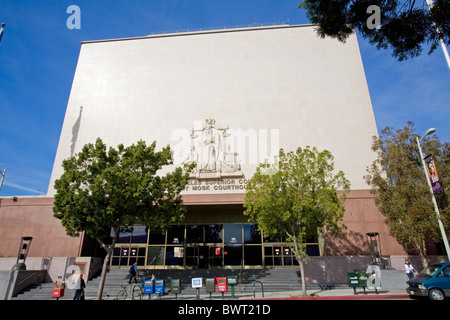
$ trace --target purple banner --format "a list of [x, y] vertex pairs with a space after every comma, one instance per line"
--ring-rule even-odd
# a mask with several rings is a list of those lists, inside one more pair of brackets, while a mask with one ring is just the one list
[[424, 157], [429, 178], [431, 182], [433, 193], [436, 194], [442, 191], [442, 187], [440, 183], [434, 160], [431, 155], [430, 155], [425, 158]]

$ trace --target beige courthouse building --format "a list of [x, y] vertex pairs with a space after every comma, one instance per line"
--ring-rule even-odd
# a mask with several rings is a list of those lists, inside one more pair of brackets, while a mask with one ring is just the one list
[[165, 234], [154, 233], [148, 226], [136, 226], [132, 234], [121, 234], [111, 262], [111, 267], [125, 267], [137, 260], [140, 267], [152, 265], [156, 268], [226, 268], [297, 267], [291, 250], [283, 245], [283, 239], [266, 239], [242, 213], [246, 182], [262, 161], [273, 161], [280, 147], [288, 151], [307, 146], [330, 150], [334, 156], [336, 169], [344, 171], [351, 184], [344, 221], [348, 229], [346, 239], [335, 239], [326, 234], [308, 239], [309, 256], [343, 256], [371, 254], [367, 233], [377, 233], [378, 246], [386, 256], [406, 254], [404, 248], [392, 237], [363, 177], [376, 156], [371, 150], [372, 137], [378, 134], [356, 35], [351, 36], [345, 44], [333, 39], [317, 37], [312, 25], [277, 25], [152, 35], [134, 38], [82, 42], [47, 195], [43, 197], [7, 197], [0, 199], [0, 257], [15, 257], [21, 236], [33, 236], [29, 255], [35, 257], [94, 256], [93, 241], [84, 237], [70, 238], [52, 212], [54, 182], [62, 173], [62, 161], [80, 151], [83, 146], [99, 137], [109, 146], [129, 145], [143, 139], [149, 143], [156, 141], [159, 148], [169, 144], [174, 151], [174, 165], [190, 162], [197, 163], [182, 197], [188, 209], [184, 223], [172, 226]]

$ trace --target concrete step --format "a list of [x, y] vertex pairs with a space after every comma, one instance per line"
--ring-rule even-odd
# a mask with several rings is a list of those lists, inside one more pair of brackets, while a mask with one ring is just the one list
[[[241, 280], [240, 285], [235, 287], [235, 292], [253, 292], [253, 288], [257, 292], [261, 292], [261, 283], [265, 292], [272, 292], [301, 290], [301, 279], [296, 269], [258, 269], [254, 270], [242, 270]], [[188, 270], [152, 270], [140, 270], [138, 278], [138, 284], [142, 284], [142, 278], [150, 278], [152, 273], [155, 273], [157, 279], [166, 279], [165, 293], [170, 295], [170, 289], [169, 278], [180, 279], [182, 292], [179, 297], [192, 295], [196, 295], [196, 289], [191, 287], [191, 279], [199, 277], [206, 278], [212, 278], [225, 276], [239, 276], [241, 270], [237, 269], [224, 269], [204, 270], [200, 269]], [[115, 299], [118, 293], [128, 282], [128, 269], [110, 269], [106, 276], [103, 294], [103, 299]], [[28, 288], [16, 297], [12, 298], [15, 300], [40, 300], [57, 299], [51, 297], [52, 291], [52, 283], [43, 283]], [[87, 282], [85, 292], [86, 299], [96, 299], [100, 279], [99, 275]], [[66, 288], [64, 296], [59, 300], [68, 300], [73, 299], [75, 290]], [[322, 289], [317, 285], [307, 285], [307, 290]], [[199, 292], [203, 295], [207, 294], [204, 286]]]

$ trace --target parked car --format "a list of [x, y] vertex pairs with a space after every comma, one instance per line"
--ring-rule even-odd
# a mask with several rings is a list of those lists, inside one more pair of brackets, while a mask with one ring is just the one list
[[422, 296], [428, 297], [432, 300], [443, 300], [446, 298], [450, 298], [450, 263], [436, 263], [432, 264], [426, 268], [411, 280], [407, 281], [408, 287], [406, 290], [408, 294], [415, 296]]

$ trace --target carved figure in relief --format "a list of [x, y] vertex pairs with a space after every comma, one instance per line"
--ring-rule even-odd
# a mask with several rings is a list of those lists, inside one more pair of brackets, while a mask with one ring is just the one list
[[214, 119], [206, 119], [202, 129], [193, 129], [190, 136], [191, 140], [191, 144], [190, 153], [184, 163], [190, 163], [195, 162], [196, 166], [192, 175], [198, 178], [217, 178], [229, 176], [242, 176], [241, 168], [239, 162], [238, 153], [231, 151], [231, 145], [227, 143], [227, 139], [230, 135], [227, 128], [216, 127]]

